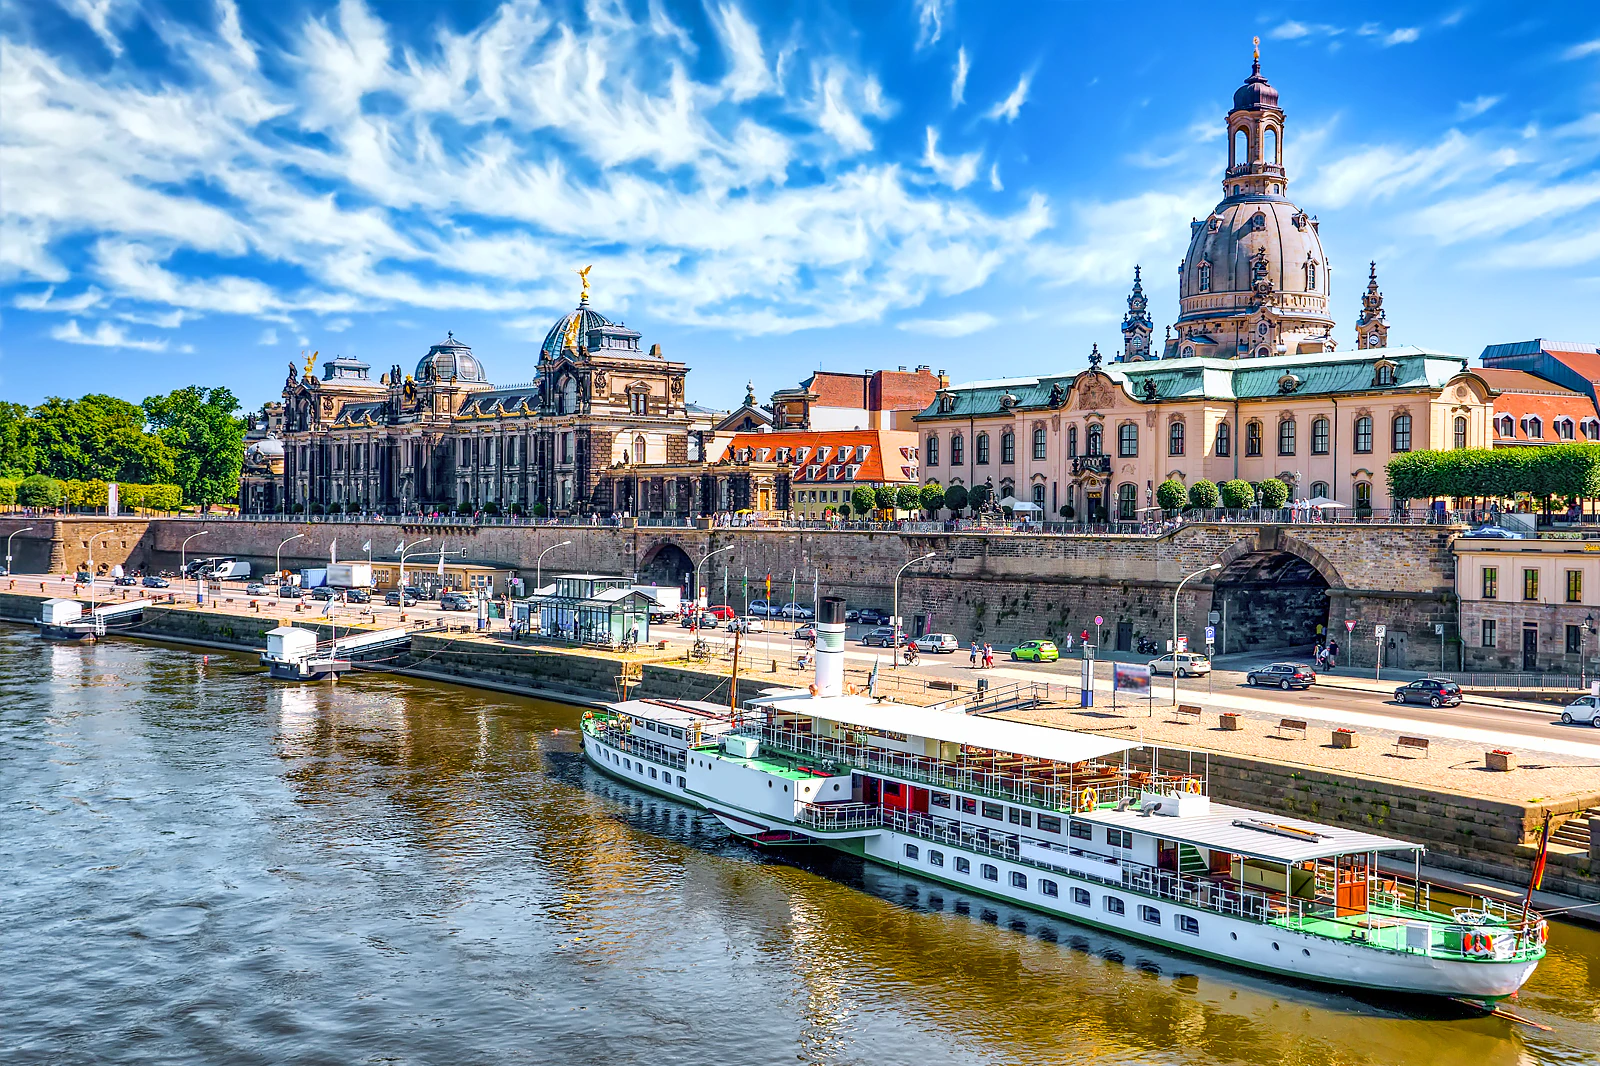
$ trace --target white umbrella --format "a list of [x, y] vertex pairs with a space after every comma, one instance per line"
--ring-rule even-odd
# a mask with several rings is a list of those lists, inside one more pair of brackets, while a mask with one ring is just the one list
[[1040, 512], [1044, 509], [1039, 506], [1030, 502], [1020, 501], [1013, 497], [1007, 496], [999, 501], [1000, 508], [1023, 512]]
[[1335, 500], [1323, 496], [1319, 496], [1305, 501], [1303, 505], [1309, 507], [1323, 508], [1346, 509], [1347, 505]]

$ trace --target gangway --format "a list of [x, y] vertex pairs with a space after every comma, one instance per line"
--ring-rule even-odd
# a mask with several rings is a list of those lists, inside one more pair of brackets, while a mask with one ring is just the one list
[[408, 647], [413, 635], [424, 630], [400, 627], [373, 631], [355, 631], [336, 639], [318, 642], [314, 630], [284, 624], [266, 633], [267, 647], [259, 658], [273, 679], [305, 681], [337, 676], [351, 671], [362, 656]]
[[109, 629], [130, 628], [142, 622], [144, 609], [155, 605], [153, 600], [143, 599], [96, 606], [86, 615], [82, 602], [73, 599], [54, 598], [43, 601], [39, 620], [41, 637], [56, 640], [90, 642], [104, 636]]

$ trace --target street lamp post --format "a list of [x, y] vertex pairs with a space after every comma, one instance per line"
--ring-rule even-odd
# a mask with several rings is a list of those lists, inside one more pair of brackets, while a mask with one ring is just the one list
[[698, 635], [700, 617], [698, 600], [700, 595], [699, 575], [705, 562], [715, 555], [733, 549], [736, 545], [730, 544], [714, 550], [701, 557], [694, 570], [694, 582], [691, 595], [694, 612], [694, 624], [690, 630]]
[[545, 554], [554, 549], [564, 546], [570, 545], [572, 542], [568, 540], [551, 545], [539, 553], [536, 562], [536, 574], [535, 595], [541, 587], [542, 589], [542, 560]]
[[96, 601], [95, 591], [96, 587], [93, 554], [93, 544], [96, 539], [114, 533], [116, 529], [110, 529], [96, 534], [89, 539], [87, 564], [90, 575], [90, 597], [91, 617], [92, 619]]
[[[1586, 679], [1586, 668], [1583, 656], [1583, 649], [1580, 644], [1580, 687], [1586, 689], [1588, 685]], [[1592, 633], [1595, 628], [1595, 619], [1592, 613], [1585, 618], [1581, 628], [1585, 634]]]
[[281, 601], [282, 577], [281, 555], [283, 546], [292, 541], [305, 535], [297, 533], [283, 540], [277, 548], [275, 560], [275, 576], [278, 582], [276, 590], [276, 598]]
[[12, 574], [12, 547], [11, 542], [13, 537], [22, 532], [30, 531], [36, 527], [22, 527], [21, 529], [15, 530], [7, 536], [5, 563], [6, 569], [8, 575]]
[[190, 535], [183, 540], [180, 546], [180, 567], [179, 574], [180, 578], [186, 576], [186, 546], [188, 542], [196, 537], [210, 534], [208, 530], [204, 530]]
[[404, 610], [405, 582], [405, 560], [409, 549], [416, 547], [431, 540], [429, 536], [407, 544], [402, 541], [398, 548], [399, 562], [399, 572], [398, 585], [400, 596], [400, 606], [402, 611]]
[[928, 552], [922, 556], [909, 561], [900, 567], [896, 574], [893, 582], [891, 627], [893, 631], [893, 642], [894, 652], [891, 659], [891, 669], [897, 669], [899, 655], [898, 648], [901, 630], [898, 608], [898, 585], [901, 575], [906, 569], [915, 564], [936, 556], [937, 552]]
[[1184, 584], [1195, 577], [1222, 569], [1222, 564], [1214, 563], [1186, 576], [1180, 581], [1174, 594], [1172, 651], [1173, 657], [1172, 694], [1172, 702], [1175, 706], [1178, 701], [1178, 621], [1179, 597]]

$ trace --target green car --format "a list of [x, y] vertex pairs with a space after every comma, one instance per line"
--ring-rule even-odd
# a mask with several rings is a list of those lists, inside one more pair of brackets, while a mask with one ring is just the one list
[[1010, 653], [1012, 661], [1029, 660], [1039, 662], [1051, 662], [1059, 660], [1059, 651], [1053, 642], [1046, 640], [1032, 640], [1024, 643], [1012, 649]]

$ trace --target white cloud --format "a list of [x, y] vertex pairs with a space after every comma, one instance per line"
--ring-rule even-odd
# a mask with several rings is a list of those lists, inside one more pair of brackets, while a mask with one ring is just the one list
[[939, 153], [937, 147], [939, 133], [930, 125], [926, 130], [925, 151], [922, 161], [923, 166], [929, 169], [939, 181], [955, 189], [965, 188], [975, 179], [981, 156], [980, 152], [966, 153], [952, 159]]
[[80, 328], [76, 319], [71, 319], [66, 324], [53, 327], [50, 335], [57, 340], [74, 344], [115, 348], [125, 348], [149, 351], [161, 351], [167, 349], [168, 343], [165, 339], [130, 339], [121, 328], [104, 321], [100, 322], [93, 333], [86, 334]]
[[944, 17], [953, 0], [915, 0], [918, 23], [918, 35], [916, 46], [918, 50], [936, 43], [941, 37]]
[[277, 330], [272, 327], [267, 327], [263, 332], [258, 340], [258, 345], [267, 346], [274, 346], [278, 345], [279, 341]]
[[958, 51], [957, 63], [951, 89], [951, 96], [952, 106], [958, 106], [964, 102], [964, 92], [970, 70], [970, 63], [968, 55], [964, 47], [960, 47]]
[[1004, 119], [1008, 123], [1013, 122], [1017, 117], [1021, 107], [1026, 101], [1031, 81], [1031, 74], [1024, 74], [1010, 95], [992, 107], [985, 113], [985, 117], [992, 120]]
[[61, 0], [63, 7], [71, 14], [84, 22], [114, 56], [121, 56], [123, 49], [121, 43], [110, 27], [110, 19], [120, 5], [119, 0]]
[[741, 101], [772, 91], [774, 85], [772, 76], [766, 65], [758, 31], [738, 7], [730, 3], [715, 9], [709, 14], [728, 54], [731, 68], [723, 83], [731, 89], [732, 100]]
[[348, 330], [353, 324], [351, 319], [342, 317], [325, 322], [322, 327], [325, 330], [331, 332], [342, 332]]
[[1268, 31], [1268, 38], [1284, 40], [1295, 40], [1313, 36], [1324, 37], [1338, 36], [1344, 32], [1342, 27], [1326, 24], [1309, 24], [1294, 20], [1289, 20]]
[[1415, 42], [1420, 36], [1420, 29], [1413, 27], [1395, 29], [1384, 37], [1384, 45], [1390, 47], [1400, 44], [1411, 43]]
[[987, 312], [976, 311], [962, 313], [944, 318], [916, 319], [904, 321], [897, 324], [897, 328], [904, 331], [939, 337], [957, 337], [970, 335], [997, 326], [999, 321], [994, 315]]
[[168, 312], [146, 312], [126, 311], [117, 313], [116, 317], [121, 320], [139, 324], [150, 325], [165, 329], [177, 329], [188, 316], [184, 310], [173, 310]]
[[1590, 40], [1576, 44], [1568, 48], [1563, 54], [1563, 58], [1569, 60], [1575, 60], [1600, 53], [1600, 38]]
[[991, 163], [989, 175], [989, 183], [991, 188], [995, 191], [1003, 191], [1004, 187], [1001, 180], [998, 168], [998, 161]]
[[14, 305], [21, 309], [35, 311], [44, 311], [76, 314], [95, 306], [101, 302], [104, 295], [100, 289], [91, 286], [75, 296], [64, 298], [59, 300], [55, 299], [55, 286], [50, 286], [41, 293], [16, 295]]
[[1473, 100], [1459, 102], [1457, 110], [1457, 119], [1465, 120], [1477, 117], [1483, 114], [1500, 102], [1503, 97], [1498, 95], [1480, 95]]

